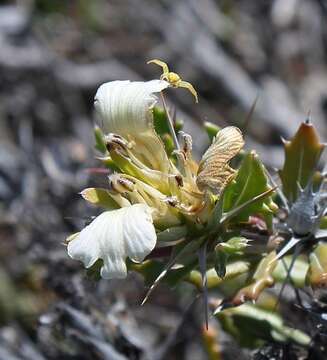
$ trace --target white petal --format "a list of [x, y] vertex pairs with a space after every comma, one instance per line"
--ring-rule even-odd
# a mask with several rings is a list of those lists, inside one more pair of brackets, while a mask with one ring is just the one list
[[168, 82], [161, 80], [154, 80], [146, 82], [132, 82], [128, 81], [115, 81], [106, 83], [100, 86], [95, 97], [95, 106], [102, 120], [102, 127], [105, 133], [114, 133], [120, 135], [130, 142], [132, 139], [135, 144], [133, 148], [133, 154], [142, 162], [154, 170], [158, 170], [166, 173], [169, 168], [169, 163], [168, 158], [161, 140], [154, 130], [152, 109], [157, 100], [157, 96], [155, 94], [170, 86]]
[[152, 130], [152, 114], [150, 110], [156, 102], [158, 97], [153, 94], [161, 91], [169, 86], [168, 82], [161, 80], [154, 80], [146, 82], [132, 82], [128, 80], [126, 81], [114, 81], [102, 84], [97, 91], [95, 98], [95, 106], [102, 118], [104, 131], [108, 133], [115, 133], [124, 136], [131, 134], [135, 134], [148, 131], [150, 126]]
[[68, 255], [74, 259], [82, 261], [86, 268], [90, 267], [95, 263], [97, 259], [102, 259], [104, 263], [101, 272], [101, 276], [106, 279], [115, 278], [124, 278], [127, 274], [127, 270], [125, 262], [126, 257], [139, 262], [143, 260], [153, 249], [156, 243], [156, 236], [155, 229], [152, 222], [151, 210], [146, 204], [136, 204], [132, 206], [105, 212], [101, 214], [80, 232], [78, 236], [69, 242], [68, 247]]
[[[127, 208], [129, 210], [128, 219], [125, 223], [123, 229], [123, 234], [125, 241], [126, 248], [126, 252], [129, 258], [138, 262], [143, 261], [146, 256], [152, 251], [155, 245], [156, 239], [156, 235], [154, 227], [152, 223], [151, 210], [147, 207], [140, 204]], [[141, 207], [142, 211], [139, 211]]]

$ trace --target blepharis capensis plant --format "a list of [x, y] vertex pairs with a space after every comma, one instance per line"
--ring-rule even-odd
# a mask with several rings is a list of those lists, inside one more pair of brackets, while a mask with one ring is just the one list
[[208, 147], [197, 162], [192, 153], [192, 136], [182, 131], [183, 123], [167, 104], [166, 93], [173, 99], [175, 91], [188, 90], [197, 103], [199, 98], [195, 88], [178, 74], [170, 71], [167, 64], [156, 59], [148, 62], [162, 67], [160, 79], [145, 81], [112, 81], [101, 85], [96, 92], [94, 105], [99, 120], [95, 130], [97, 157], [102, 165], [110, 171], [104, 188], [88, 188], [81, 191], [82, 198], [99, 208], [97, 216], [78, 232], [67, 238], [67, 254], [73, 259], [81, 261], [91, 274], [100, 281], [104, 279], [125, 278], [130, 270], [141, 274], [148, 289], [144, 303], [159, 283], [164, 282], [173, 288], [183, 283], [191, 284], [202, 296], [205, 306], [205, 313], [211, 312], [224, 328], [245, 346], [259, 346], [263, 341], [290, 342], [307, 348], [310, 343], [310, 335], [285, 325], [279, 313], [279, 305], [282, 300], [282, 291], [266, 291], [279, 283], [283, 289], [288, 282], [293, 288], [299, 300], [301, 290], [325, 287], [327, 283], [326, 207], [325, 174], [321, 167], [320, 158], [325, 145], [321, 143], [313, 125], [308, 121], [301, 124], [298, 131], [290, 141], [284, 141], [285, 163], [278, 173], [268, 171], [254, 150], [245, 150], [241, 118], [238, 127], [232, 126], [221, 128], [207, 121], [202, 128], [208, 135]]

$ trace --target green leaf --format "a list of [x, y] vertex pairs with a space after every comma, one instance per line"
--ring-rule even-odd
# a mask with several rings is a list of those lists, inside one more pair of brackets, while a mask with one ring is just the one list
[[318, 288], [326, 288], [327, 284], [327, 243], [322, 241], [317, 244], [309, 256], [310, 260], [310, 267], [307, 280], [311, 287], [315, 289]]
[[[248, 261], [238, 260], [227, 264], [226, 269], [226, 273], [224, 279], [218, 276], [214, 268], [207, 270], [207, 286], [209, 289], [218, 287], [223, 284], [227, 281], [235, 278], [242, 274], [247, 273], [250, 269], [250, 264]], [[201, 290], [202, 282], [202, 277], [200, 271], [194, 270], [189, 273], [187, 280]]]
[[242, 346], [253, 347], [260, 345], [260, 340], [283, 342], [290, 342], [290, 341], [303, 346], [308, 346], [310, 342], [310, 337], [301, 331], [291, 328], [283, 324], [282, 318], [276, 313], [261, 309], [256, 306], [249, 304], [243, 304], [243, 305], [216, 313], [215, 314], [223, 326], [224, 330], [228, 332], [238, 340]]
[[[271, 188], [268, 184], [268, 180], [263, 166], [256, 153], [252, 151], [245, 156], [238, 171], [238, 174], [234, 181], [226, 188], [224, 195], [224, 212], [229, 212], [250, 200], [263, 193], [270, 190]], [[243, 221], [247, 221], [250, 215], [261, 214], [269, 225], [272, 221], [272, 212], [269, 208], [273, 205], [271, 196], [269, 196], [253, 203], [243, 209], [233, 220], [238, 222]]]
[[284, 141], [285, 159], [283, 168], [279, 172], [282, 183], [283, 193], [292, 204], [296, 199], [298, 195], [298, 184], [303, 188], [304, 188], [317, 169], [320, 157], [325, 145], [320, 142], [317, 131], [311, 123], [306, 122], [301, 124], [295, 136], [289, 141]]
[[148, 291], [143, 301], [142, 300], [142, 305], [147, 301], [149, 297], [162, 280], [165, 278], [169, 271], [178, 261], [184, 257], [184, 259], [188, 257], [193, 255], [198, 250], [205, 240], [205, 238], [201, 238], [199, 239], [193, 239], [188, 242], [184, 245], [184, 243], [180, 244], [181, 245], [179, 249], [175, 248], [176, 251], [157, 277], [156, 277]]
[[228, 259], [233, 255], [242, 255], [243, 251], [248, 245], [249, 240], [243, 237], [234, 237], [226, 242], [218, 243], [215, 248], [215, 269], [217, 274], [220, 278], [224, 278], [226, 271], [226, 267]]
[[[164, 109], [158, 107], [154, 107], [153, 110], [153, 116], [154, 126], [155, 130], [158, 135], [170, 134], [170, 130], [168, 125], [168, 121], [166, 113]], [[183, 126], [183, 121], [179, 119], [176, 119], [174, 123], [174, 128], [176, 132], [182, 130]]]
[[322, 229], [327, 229], [327, 216], [323, 216], [320, 221], [320, 224], [319, 228]]
[[225, 277], [226, 273], [226, 269], [227, 261], [229, 257], [230, 256], [223, 251], [216, 251], [215, 249], [215, 269], [218, 276], [223, 279]]
[[187, 232], [187, 227], [183, 225], [184, 226], [177, 226], [166, 229], [165, 230], [158, 233], [157, 234], [157, 240], [160, 244], [161, 241], [168, 242], [175, 241], [180, 239], [186, 236]]
[[[165, 268], [165, 263], [157, 260], [147, 260], [141, 263], [135, 263], [128, 259], [126, 261], [128, 269], [134, 271], [138, 273], [143, 277], [145, 285], [149, 286], [154, 283], [156, 279]], [[165, 277], [162, 281], [170, 287], [173, 288], [189, 274], [197, 265], [197, 261], [192, 260], [188, 264], [180, 266], [174, 269], [170, 269], [167, 273]]]
[[[169, 128], [168, 121], [166, 113], [164, 109], [158, 107], [154, 107], [153, 112], [153, 117], [154, 127], [156, 132], [160, 137], [164, 144], [166, 151], [169, 157], [175, 149], [174, 142]], [[183, 127], [183, 121], [178, 119], [173, 119], [175, 132], [178, 133]]]
[[[248, 200], [237, 207], [224, 214], [220, 221], [220, 225], [221, 225], [231, 220], [241, 213], [250, 206], [257, 204], [263, 200], [268, 198], [268, 196], [272, 196], [271, 195], [274, 190], [274, 188], [272, 188], [258, 195], [253, 198]], [[265, 204], [264, 203], [263, 208], [265, 208]], [[272, 216], [271, 219], [272, 221]]]
[[115, 164], [113, 160], [112, 160], [110, 156], [107, 156], [103, 157], [97, 157], [97, 159], [101, 161], [103, 165], [107, 168], [117, 172], [120, 171], [119, 167], [116, 165]]
[[223, 192], [220, 196], [218, 200], [217, 200], [213, 210], [208, 220], [207, 228], [210, 230], [219, 228], [221, 219], [223, 214], [224, 196], [224, 191], [226, 190], [223, 190]]
[[208, 122], [204, 122], [204, 127], [207, 133], [210, 140], [211, 142], [213, 139], [216, 135], [220, 129], [220, 127], [215, 124], [212, 123], [207, 121]]
[[[293, 285], [298, 288], [303, 288], [305, 285], [307, 273], [308, 273], [309, 265], [306, 257], [300, 255], [295, 261], [291, 270], [290, 275], [290, 280]], [[288, 270], [292, 261], [292, 255], [288, 255], [290, 256], [285, 256], [279, 260], [272, 274], [275, 281], [282, 282], [287, 281], [287, 268]]]
[[171, 135], [169, 134], [163, 134], [161, 137], [162, 140], [164, 144], [166, 152], [167, 152], [168, 156], [172, 156], [171, 155], [175, 149], [175, 147], [173, 139]]
[[106, 146], [104, 133], [102, 131], [98, 126], [95, 126], [94, 130], [95, 142], [95, 148], [100, 152], [103, 154], [106, 154], [107, 152], [107, 148]]
[[237, 236], [230, 238], [227, 242], [219, 243], [216, 247], [217, 251], [219, 250], [218, 249], [225, 252], [225, 253], [229, 255], [242, 254], [244, 249], [249, 246], [249, 240], [246, 238]]

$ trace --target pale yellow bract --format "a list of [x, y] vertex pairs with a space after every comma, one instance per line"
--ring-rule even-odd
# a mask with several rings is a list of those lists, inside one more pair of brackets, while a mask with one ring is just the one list
[[147, 64], [155, 64], [159, 66], [163, 69], [163, 73], [160, 77], [161, 80], [164, 80], [168, 82], [172, 87], [179, 88], [185, 88], [189, 90], [195, 98], [196, 103], [198, 103], [198, 96], [196, 91], [192, 84], [188, 82], [182, 80], [180, 76], [176, 73], [172, 72], [169, 71], [169, 69], [168, 65], [164, 62], [158, 59], [154, 59], [149, 61], [148, 60]]

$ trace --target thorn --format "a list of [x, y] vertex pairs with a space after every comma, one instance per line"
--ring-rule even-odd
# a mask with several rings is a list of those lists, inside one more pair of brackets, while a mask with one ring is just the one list
[[214, 315], [216, 315], [221, 312], [225, 310], [226, 309], [233, 307], [235, 307], [235, 305], [229, 302], [225, 301], [225, 302], [223, 301], [216, 309], [214, 312]]
[[307, 117], [305, 121], [306, 122], [304, 123], [309, 125], [311, 122], [311, 109], [309, 109], [307, 115]]
[[276, 303], [274, 309], [276, 311], [279, 304], [281, 300], [282, 296], [282, 294], [289, 279], [292, 284], [291, 273], [293, 267], [297, 258], [300, 253], [302, 246], [297, 244], [296, 242], [296, 247], [292, 257], [291, 262], [289, 268], [287, 268], [287, 265], [286, 265], [284, 260], [282, 260], [283, 264], [286, 269], [287, 272], [286, 277], [281, 289]]
[[304, 189], [302, 188], [300, 183], [299, 182], [298, 180], [297, 182], [297, 186], [300, 193], [301, 195], [304, 191]]
[[258, 92], [253, 102], [249, 111], [245, 118], [243, 127], [242, 132], [245, 134], [252, 118], [254, 111], [256, 107], [257, 102], [259, 98], [259, 94]]
[[204, 304], [205, 318], [206, 330], [208, 330], [208, 292], [207, 285], [206, 264], [206, 251], [207, 243], [204, 243], [200, 248], [198, 252], [199, 262], [199, 266], [202, 278], [202, 284], [203, 298]]
[[280, 138], [283, 144], [285, 145], [289, 143], [291, 141], [286, 140], [285, 138], [281, 136]]
[[293, 237], [293, 238], [288, 241], [288, 242], [280, 251], [271, 261], [268, 265], [269, 265], [274, 262], [278, 260], [283, 256], [291, 249], [295, 246], [301, 241], [304, 239], [300, 238], [297, 238]]

